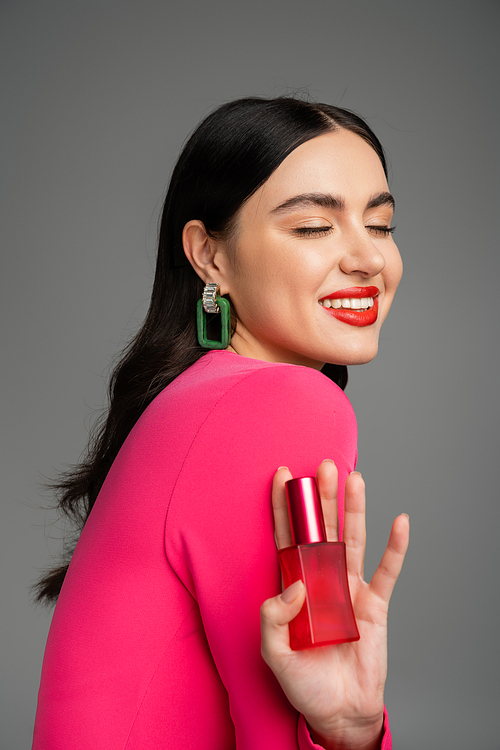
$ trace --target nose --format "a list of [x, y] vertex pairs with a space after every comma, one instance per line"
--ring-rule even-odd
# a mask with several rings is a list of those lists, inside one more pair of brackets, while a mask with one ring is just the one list
[[367, 278], [373, 277], [379, 274], [384, 268], [386, 264], [386, 259], [373, 240], [367, 233], [367, 229], [363, 226], [362, 230], [353, 231], [350, 236], [346, 237], [345, 248], [340, 263], [340, 267], [344, 273], [351, 275], [357, 275]]

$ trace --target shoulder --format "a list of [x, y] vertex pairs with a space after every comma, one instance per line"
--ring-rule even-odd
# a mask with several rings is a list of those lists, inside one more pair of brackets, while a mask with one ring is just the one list
[[337, 385], [319, 371], [312, 368], [282, 363], [266, 362], [245, 357], [226, 351], [216, 351], [208, 353], [174, 380], [151, 404], [144, 415], [146, 419], [164, 415], [179, 405], [185, 418], [190, 411], [203, 420], [203, 415], [235, 402], [245, 405], [260, 403], [264, 408], [271, 408], [278, 403], [296, 412], [311, 409], [331, 408], [344, 413], [354, 419], [354, 413], [346, 395]]
[[321, 372], [312, 368], [281, 363], [262, 362], [232, 355], [240, 360], [238, 370], [228, 382], [220, 405], [234, 403], [263, 410], [273, 415], [277, 412], [293, 414], [294, 420], [309, 418], [322, 412], [341, 414], [346, 419], [355, 423], [355, 415], [347, 396], [340, 388]]
[[354, 446], [357, 438], [356, 420], [351, 404], [342, 390], [321, 372], [306, 367], [255, 360], [227, 352], [208, 353], [182, 374], [155, 399], [140, 419], [134, 431], [136, 437], [162, 456], [164, 452], [182, 462], [187, 455], [197, 455], [196, 446], [218, 445], [218, 455], [235, 456], [236, 448], [243, 455], [250, 450], [259, 453], [268, 450], [271, 443], [278, 442], [282, 445], [306, 444], [313, 435], [321, 434], [324, 439], [339, 438]]
[[[245, 445], [255, 451], [268, 450], [270, 444], [277, 440], [281, 445], [304, 444], [314, 433], [345, 439], [354, 444], [357, 439], [357, 426], [353, 409], [345, 393], [327, 377], [320, 372], [311, 368], [280, 363], [263, 362], [224, 352], [224, 357], [218, 360], [218, 366], [223, 365], [224, 373], [219, 371], [215, 390], [220, 389], [206, 421], [213, 429], [217, 429], [219, 438], [241, 448]], [[226, 439], [222, 438], [218, 426], [223, 429]]]
[[[344, 392], [320, 372], [306, 367], [256, 361], [224, 353], [205, 361], [202, 371], [190, 373], [189, 400], [191, 406], [203, 396], [204, 409], [196, 411], [196, 419], [184, 444], [184, 453], [168, 513], [169, 528], [183, 528], [191, 535], [202, 517], [203, 535], [217, 517], [221, 529], [227, 525], [242, 526], [242, 518], [254, 519], [258, 527], [264, 517], [270, 522], [269, 501], [272, 479], [277, 467], [287, 465], [294, 476], [313, 476], [322, 460], [329, 457], [336, 462], [339, 473], [341, 492], [347, 475], [354, 469], [357, 453], [357, 430], [354, 412]], [[183, 424], [176, 440], [176, 450], [184, 439], [185, 418], [187, 414], [185, 406]]]

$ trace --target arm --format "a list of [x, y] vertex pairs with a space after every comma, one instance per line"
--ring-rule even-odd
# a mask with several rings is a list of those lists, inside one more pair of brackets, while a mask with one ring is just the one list
[[276, 466], [287, 463], [295, 475], [311, 475], [324, 457], [331, 456], [338, 466], [342, 484], [354, 467], [356, 456], [356, 426], [351, 407], [343, 393], [320, 374], [307, 368], [280, 366], [278, 379], [273, 368], [252, 375], [225, 394], [197, 434], [176, 485], [166, 523], [166, 551], [170, 563], [181, 580], [198, 602], [209, 647], [218, 672], [228, 693], [238, 749], [298, 748], [298, 713], [285, 696], [276, 678], [261, 657], [259, 612], [262, 601], [275, 595], [280, 588], [280, 577], [269, 498]]

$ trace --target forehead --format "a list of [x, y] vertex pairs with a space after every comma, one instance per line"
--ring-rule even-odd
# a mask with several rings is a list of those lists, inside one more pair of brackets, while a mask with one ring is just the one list
[[296, 148], [279, 166], [266, 182], [247, 202], [248, 210], [269, 212], [277, 205], [299, 194], [320, 192], [340, 196], [346, 203], [364, 201], [376, 193], [388, 190], [387, 182], [381, 162], [375, 151], [363, 138], [347, 130], [338, 130], [312, 139]]

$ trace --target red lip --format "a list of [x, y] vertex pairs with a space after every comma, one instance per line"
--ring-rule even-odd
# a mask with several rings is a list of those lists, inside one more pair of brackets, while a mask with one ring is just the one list
[[367, 287], [355, 287], [339, 290], [320, 299], [355, 298], [372, 297], [379, 295], [380, 291], [376, 286], [369, 286]]
[[337, 291], [321, 299], [360, 298], [373, 297], [374, 301], [373, 306], [365, 311], [360, 311], [342, 308], [323, 308], [326, 312], [330, 314], [338, 320], [353, 326], [362, 327], [372, 325], [376, 322], [378, 315], [378, 297], [380, 290], [376, 287], [371, 286], [367, 287], [354, 287]]
[[329, 308], [322, 308], [328, 313], [337, 319], [343, 322], [351, 325], [360, 327], [372, 325], [376, 322], [378, 315], [378, 297], [374, 297], [374, 306], [365, 311], [357, 311], [341, 308], [337, 309]]

